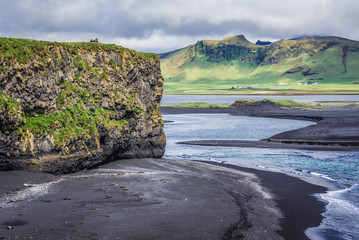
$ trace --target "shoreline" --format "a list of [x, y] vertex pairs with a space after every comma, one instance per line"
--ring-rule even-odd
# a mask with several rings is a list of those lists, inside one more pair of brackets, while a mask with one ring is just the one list
[[256, 174], [261, 180], [261, 184], [269, 189], [276, 196], [275, 200], [278, 207], [282, 210], [284, 217], [281, 222], [282, 230], [278, 231], [285, 239], [310, 239], [304, 234], [306, 229], [319, 226], [323, 218], [322, 213], [324, 212], [326, 204], [318, 199], [315, 195], [323, 193], [329, 190], [326, 187], [307, 182], [298, 177], [292, 176], [282, 173], [239, 166], [231, 164], [202, 161], [206, 163], [240, 170]]
[[186, 141], [178, 142], [178, 144], [209, 146], [234, 147], [251, 148], [271, 148], [294, 149], [311, 150], [318, 151], [359, 151], [359, 146], [350, 146], [351, 143], [349, 141], [348, 145], [341, 146], [340, 143], [336, 143], [336, 145], [325, 145], [325, 143], [315, 145], [301, 144], [297, 142], [293, 143], [287, 143], [271, 142], [266, 139], [262, 140], [255, 141], [243, 140], [204, 140]]
[[[228, 114], [236, 116], [263, 117], [312, 121], [313, 125], [306, 127], [288, 131], [277, 134], [267, 139], [256, 141], [218, 140], [206, 140], [186, 142], [184, 144], [194, 144], [212, 146], [256, 147], [283, 148], [332, 151], [359, 151], [359, 112], [357, 107], [339, 107], [328, 109], [324, 107], [314, 110], [305, 110], [297, 108], [282, 108], [273, 104], [259, 104], [255, 105], [228, 109], [222, 108], [205, 109], [160, 107], [161, 114]], [[289, 216], [288, 221], [299, 225], [304, 223], [295, 218], [289, 220]], [[277, 182], [277, 185], [272, 185], [279, 190], [283, 187], [282, 182]], [[312, 204], [324, 204], [318, 197]], [[324, 213], [325, 209], [318, 210], [317, 214], [320, 215]], [[294, 209], [288, 208], [295, 212], [295, 206], [291, 206]], [[323, 191], [318, 189], [317, 195]], [[297, 239], [288, 236], [287, 239]], [[278, 203], [279, 206], [284, 203]]]
[[[70, 240], [85, 237], [116, 239], [119, 235], [122, 239], [159, 238], [182, 239], [234, 239], [238, 238], [251, 239], [257, 238], [262, 239], [308, 239], [304, 231], [309, 228], [319, 226], [323, 217], [324, 203], [317, 200], [312, 194], [326, 191], [326, 188], [308, 183], [301, 179], [283, 174], [212, 162], [204, 162], [189, 160], [152, 159], [131, 159], [116, 161], [94, 169], [74, 174], [58, 176], [53, 179], [50, 174], [19, 172], [0, 173], [1, 181], [12, 183], [19, 173], [22, 177], [18, 183], [34, 180], [43, 183], [54, 183], [50, 189], [42, 195], [35, 197], [30, 201], [25, 200], [9, 203], [4, 203], [0, 209], [2, 219], [0, 231], [0, 237], [32, 237], [38, 239], [61, 239], [68, 235]], [[7, 194], [14, 194], [23, 191], [14, 185], [0, 189], [0, 200]], [[6, 229], [10, 224], [14, 229]], [[14, 205], [7, 208], [7, 204]], [[45, 223], [42, 219], [48, 219]]]
[[187, 108], [161, 107], [160, 110], [162, 114], [228, 114], [236, 116], [262, 117], [271, 118], [291, 119], [313, 121], [313, 125], [306, 127], [280, 133], [260, 141], [245, 141], [223, 140], [221, 141], [215, 140], [198, 141], [184, 142], [188, 144], [219, 146], [252, 147], [259, 147], [288, 148], [314, 150], [322, 150], [359, 151], [359, 113], [356, 109], [352, 110], [341, 111], [340, 109], [328, 111], [322, 110], [303, 110], [295, 108], [286, 109], [276, 105], [270, 104], [261, 104], [259, 105], [246, 106], [235, 108], [215, 108], [211, 109]]

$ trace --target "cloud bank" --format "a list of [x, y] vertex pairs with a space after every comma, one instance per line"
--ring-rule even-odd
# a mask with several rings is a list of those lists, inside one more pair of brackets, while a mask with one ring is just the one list
[[0, 36], [29, 38], [54, 41], [87, 41], [91, 38], [98, 37], [101, 42], [114, 43], [141, 51], [165, 52], [183, 47], [202, 39], [222, 39], [228, 36], [242, 34], [252, 41], [285, 39], [303, 35], [334, 35], [359, 40], [359, 33], [356, 26], [359, 21], [359, 1], [355, 0], [338, 1], [334, 0], [225, 0], [173, 0], [169, 1], [159, 0], [46, 0], [6, 0], [1, 2], [0, 15]]

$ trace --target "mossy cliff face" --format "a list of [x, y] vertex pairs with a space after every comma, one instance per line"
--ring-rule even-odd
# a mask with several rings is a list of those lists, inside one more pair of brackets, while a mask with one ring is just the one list
[[17, 39], [0, 38], [0, 170], [15, 169], [25, 169], [34, 171], [59, 172], [71, 172], [96, 165], [102, 162], [123, 158], [150, 157], [160, 157], [164, 154], [165, 140], [161, 115], [158, 111], [163, 89], [163, 78], [160, 71], [160, 63], [156, 55], [132, 51], [118, 46], [95, 43], [57, 43]]

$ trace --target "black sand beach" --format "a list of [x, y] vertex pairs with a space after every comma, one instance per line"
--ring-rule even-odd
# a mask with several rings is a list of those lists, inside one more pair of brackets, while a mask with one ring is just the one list
[[308, 239], [304, 233], [304, 229], [319, 225], [322, 219], [321, 215], [324, 205], [316, 200], [311, 194], [325, 191], [325, 189], [283, 174], [242, 168], [228, 165], [212, 164], [181, 160], [153, 159], [132, 159], [114, 162], [95, 169], [75, 174], [56, 176], [40, 173], [16, 172], [0, 172], [0, 180], [2, 184], [0, 203], [0, 239], [284, 239]]
[[276, 196], [275, 198], [276, 206], [280, 209], [283, 214], [283, 217], [280, 222], [281, 229], [278, 233], [285, 239], [309, 239], [303, 234], [305, 229], [309, 228], [309, 226], [318, 226], [323, 219], [321, 215], [324, 209], [324, 204], [316, 199], [313, 194], [325, 193], [326, 188], [307, 183], [298, 178], [292, 177], [279, 173], [264, 171], [256, 169], [246, 168], [228, 164], [219, 164], [219, 165], [236, 169], [256, 174], [259, 177], [261, 185], [268, 188]]

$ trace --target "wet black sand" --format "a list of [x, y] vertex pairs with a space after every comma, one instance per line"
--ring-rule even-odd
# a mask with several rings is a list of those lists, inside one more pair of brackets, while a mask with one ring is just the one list
[[303, 234], [305, 229], [318, 226], [323, 219], [321, 215], [324, 210], [324, 204], [313, 197], [316, 193], [317, 194], [326, 192], [326, 188], [308, 183], [296, 177], [290, 177], [280, 173], [259, 170], [250, 168], [246, 168], [228, 164], [219, 164], [222, 166], [228, 167], [256, 174], [261, 181], [261, 185], [270, 189], [271, 192], [276, 196], [275, 199], [277, 206], [282, 211], [283, 217], [280, 222], [281, 228], [282, 228], [278, 233], [286, 239], [309, 239]]
[[[192, 161], [159, 159], [132, 159], [114, 162], [95, 169], [75, 174], [56, 176], [39, 173], [13, 172], [0, 172], [0, 182], [7, 187], [2, 187], [0, 195], [0, 239], [283, 239], [307, 239], [304, 233], [305, 228], [319, 225], [322, 219], [321, 215], [324, 205], [316, 200], [311, 194], [325, 191], [325, 189], [286, 175], [226, 165], [216, 165]], [[24, 183], [29, 183], [25, 188]]]

